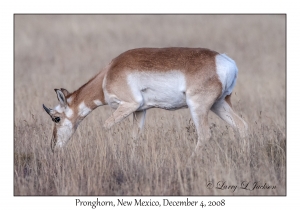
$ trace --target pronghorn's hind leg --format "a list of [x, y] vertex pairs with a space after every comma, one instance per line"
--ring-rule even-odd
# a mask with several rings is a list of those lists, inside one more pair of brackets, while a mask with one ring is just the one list
[[144, 111], [137, 111], [133, 112], [133, 139], [136, 140], [139, 136], [143, 128], [145, 121], [146, 110], [142, 110]]
[[208, 114], [210, 109], [212, 105], [215, 101], [218, 96], [218, 92], [211, 92], [208, 94], [206, 93], [209, 93], [203, 90], [200, 92], [195, 94], [189, 94], [187, 91], [187, 103], [191, 113], [197, 132], [198, 138], [196, 147], [192, 155], [193, 156], [198, 153], [199, 150], [204, 146], [206, 142], [210, 139], [211, 135], [209, 127], [208, 118]]
[[116, 110], [112, 115], [111, 117], [110, 117], [106, 120], [104, 125], [105, 129], [108, 129], [116, 123], [120, 122], [122, 120], [138, 109], [140, 105], [137, 103], [121, 102]]
[[241, 138], [242, 136], [242, 138], [246, 137], [247, 133], [247, 129], [248, 127], [246, 122], [233, 111], [231, 103], [230, 98], [231, 95], [227, 95], [224, 100], [216, 101], [218, 102], [214, 103], [211, 109], [215, 114], [216, 114], [222, 119], [232, 126], [235, 130], [239, 132]]

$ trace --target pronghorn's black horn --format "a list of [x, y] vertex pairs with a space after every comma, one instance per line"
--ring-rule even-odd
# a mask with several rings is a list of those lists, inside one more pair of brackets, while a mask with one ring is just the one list
[[43, 107], [46, 112], [50, 115], [50, 109], [48, 109], [43, 103]]

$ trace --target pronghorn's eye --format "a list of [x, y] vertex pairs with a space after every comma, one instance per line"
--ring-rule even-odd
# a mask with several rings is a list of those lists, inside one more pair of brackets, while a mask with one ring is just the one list
[[60, 118], [58, 117], [56, 117], [52, 119], [55, 123], [58, 123], [60, 120]]

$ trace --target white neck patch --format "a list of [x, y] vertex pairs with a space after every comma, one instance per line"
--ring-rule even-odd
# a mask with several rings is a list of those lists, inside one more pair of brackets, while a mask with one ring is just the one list
[[103, 105], [101, 101], [97, 99], [98, 100], [95, 100], [93, 101], [95, 105], [99, 106]]
[[84, 117], [90, 113], [91, 111], [91, 109], [85, 105], [84, 101], [80, 103], [79, 108], [79, 113], [78, 111], [79, 116]]

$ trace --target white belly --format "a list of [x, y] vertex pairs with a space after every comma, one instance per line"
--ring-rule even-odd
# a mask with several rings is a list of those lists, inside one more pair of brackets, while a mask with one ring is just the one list
[[186, 91], [186, 84], [184, 75], [179, 71], [170, 71], [161, 73], [157, 72], [138, 72], [128, 75], [127, 80], [129, 86], [130, 86], [133, 95], [137, 102], [141, 104], [140, 108], [137, 110], [142, 110], [156, 107], [169, 110], [181, 109], [179, 108], [187, 107], [185, 91]]

